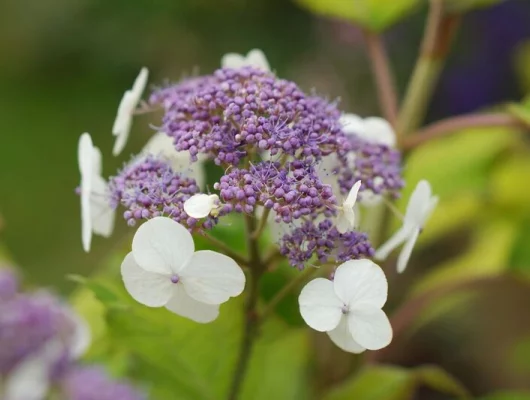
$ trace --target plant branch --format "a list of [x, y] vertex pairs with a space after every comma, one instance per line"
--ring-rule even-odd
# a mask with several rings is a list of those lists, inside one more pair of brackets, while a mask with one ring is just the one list
[[403, 141], [403, 149], [411, 149], [423, 143], [433, 139], [446, 136], [467, 128], [492, 127], [503, 127], [524, 128], [524, 125], [515, 117], [507, 113], [498, 112], [500, 113], [472, 114], [462, 115], [442, 120], [431, 124], [417, 131], [414, 135], [407, 138]]
[[205, 234], [202, 236], [212, 244], [224, 252], [224, 254], [234, 259], [240, 265], [248, 267], [250, 264], [249, 260], [244, 257], [238, 253], [234, 251], [222, 241], [209, 234]]
[[394, 79], [386, 51], [381, 36], [375, 33], [364, 31], [369, 56], [371, 60], [372, 68], [376, 83], [379, 101], [383, 115], [389, 121], [391, 125], [395, 127], [397, 122], [397, 113], [398, 105]]
[[444, 61], [449, 51], [451, 42], [459, 22], [461, 16], [445, 13], [443, 7], [443, 0], [431, 0], [425, 31], [419, 55], [405, 95], [398, 122], [398, 132], [402, 135], [411, 134], [423, 122], [428, 106], [442, 69]]
[[254, 239], [254, 240], [259, 238], [263, 232], [267, 224], [268, 218], [270, 213], [270, 209], [266, 207], [262, 215], [258, 226], [251, 234], [252, 239]]

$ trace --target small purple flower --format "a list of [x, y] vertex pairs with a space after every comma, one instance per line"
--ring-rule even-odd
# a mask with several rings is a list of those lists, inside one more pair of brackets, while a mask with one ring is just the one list
[[[127, 209], [123, 215], [130, 226], [134, 226], [137, 221], [149, 219], [163, 215], [167, 216], [190, 227], [196, 224], [197, 220], [190, 217], [184, 212], [183, 203], [193, 195], [200, 191], [194, 179], [186, 177], [179, 173], [174, 172], [168, 163], [153, 156], [148, 156], [140, 160], [134, 159], [116, 176], [110, 179], [109, 184], [113, 208], [121, 204]], [[210, 218], [203, 223], [203, 227], [212, 227], [215, 221]]]
[[124, 381], [114, 380], [102, 369], [98, 367], [82, 367], [78, 366], [73, 368], [68, 371], [62, 380], [61, 387], [63, 395], [69, 400], [141, 400], [148, 399], [146, 395], [135, 388], [129, 383]]
[[327, 219], [317, 224], [310, 221], [304, 222], [301, 226], [296, 228], [290, 233], [285, 234], [280, 241], [280, 250], [281, 254], [287, 257], [291, 265], [301, 270], [305, 268], [305, 264], [314, 257], [321, 263], [325, 263], [332, 260], [336, 262], [342, 262], [353, 259], [357, 259], [371, 257], [374, 255], [374, 250], [371, 245], [366, 234], [354, 231], [352, 231], [342, 234], [337, 231], [331, 220]]

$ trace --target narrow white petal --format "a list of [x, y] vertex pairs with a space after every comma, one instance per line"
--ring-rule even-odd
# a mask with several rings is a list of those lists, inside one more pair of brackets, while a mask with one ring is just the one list
[[395, 147], [396, 143], [396, 136], [394, 131], [392, 127], [388, 121], [382, 118], [378, 117], [369, 117], [364, 119], [364, 122], [366, 130], [366, 139], [376, 143], [382, 144], [391, 147]]
[[206, 304], [198, 301], [190, 297], [186, 292], [183, 287], [179, 285], [179, 287], [175, 290], [173, 295], [166, 305], [166, 308], [174, 313], [200, 323], [207, 323], [211, 322], [217, 318], [219, 314], [219, 305]]
[[81, 179], [80, 195], [81, 205], [82, 240], [83, 248], [87, 253], [90, 249], [92, 232], [91, 220], [90, 197], [92, 186], [92, 179], [94, 168], [94, 147], [90, 135], [87, 133], [83, 133], [79, 139], [78, 148], [78, 160]]
[[336, 270], [334, 276], [334, 291], [341, 300], [351, 308], [362, 307], [366, 307], [381, 308], [385, 303], [387, 298], [388, 284], [384, 273], [378, 265], [367, 259], [361, 260], [350, 260], [340, 265]]
[[422, 180], [418, 182], [418, 183], [410, 197], [407, 207], [404, 219], [407, 223], [417, 226], [422, 226], [425, 212], [430, 206], [431, 193], [432, 193], [430, 185], [426, 180]]
[[90, 198], [90, 206], [92, 230], [96, 234], [105, 237], [109, 237], [112, 233], [114, 226], [115, 214], [115, 210], [110, 206], [108, 198], [108, 186], [105, 180], [100, 176], [93, 176], [92, 186], [93, 188]]
[[122, 131], [126, 121], [133, 111], [135, 106], [134, 103], [134, 96], [130, 90], [125, 91], [119, 104], [115, 120], [112, 129], [112, 133], [115, 137]]
[[338, 232], [343, 234], [347, 232], [352, 228], [347, 217], [346, 218], [346, 213], [344, 209], [340, 209], [338, 213], [336, 218], [336, 222], [335, 222]]
[[253, 49], [247, 54], [246, 61], [247, 65], [253, 66], [254, 67], [259, 68], [265, 71], [270, 71], [270, 66], [266, 57], [262, 50], [258, 49]]
[[344, 206], [347, 207], [353, 208], [357, 199], [358, 193], [360, 187], [362, 182], [361, 181], [357, 181], [352, 187], [344, 203]]
[[140, 303], [150, 307], [160, 307], [166, 305], [173, 293], [175, 283], [171, 282], [171, 276], [147, 271], [140, 267], [135, 260], [132, 252], [127, 254], [121, 266], [121, 274], [126, 289], [133, 298]]
[[349, 330], [347, 317], [343, 316], [340, 321], [338, 325], [334, 330], [327, 332], [328, 335], [335, 345], [347, 352], [358, 354], [363, 352], [367, 350], [354, 340]]
[[191, 235], [185, 227], [167, 217], [156, 217], [142, 224], [137, 231], [133, 239], [132, 250], [136, 261], [145, 271], [167, 274], [173, 273], [178, 274], [190, 259], [194, 251], [194, 243]]
[[94, 176], [100, 176], [102, 172], [102, 157], [100, 149], [98, 147], [94, 146], [92, 150], [92, 172]]
[[222, 57], [221, 62], [221, 66], [224, 68], [235, 68], [233, 69], [239, 68], [245, 65], [246, 59], [245, 57], [239, 54], [235, 53], [227, 53]]
[[122, 152], [125, 147], [128, 140], [132, 123], [132, 113], [123, 117], [123, 124], [117, 134], [113, 148], [113, 155], [118, 156]]
[[216, 206], [216, 202], [218, 201], [218, 195], [196, 194], [184, 202], [184, 210], [190, 217], [199, 219], [207, 217], [210, 213]]
[[434, 211], [439, 201], [439, 197], [437, 196], [432, 196], [429, 200], [427, 207], [425, 207], [422, 217], [422, 220], [420, 228], [423, 228], [430, 217]]
[[390, 253], [396, 248], [402, 244], [412, 233], [414, 227], [409, 225], [403, 225], [397, 232], [382, 245], [377, 249], [375, 255], [375, 259], [379, 260], [383, 260], [387, 258]]
[[72, 359], [78, 359], [87, 351], [90, 346], [91, 340], [91, 332], [88, 323], [82, 318], [73, 310], [68, 308], [66, 312], [68, 313], [70, 318], [74, 324], [74, 331], [69, 343], [68, 347], [69, 353]]
[[383, 310], [375, 308], [375, 309], [352, 310], [348, 316], [348, 325], [354, 340], [367, 349], [372, 350], [377, 350], [385, 347], [389, 345], [392, 339], [393, 334], [390, 322]]
[[298, 300], [302, 317], [307, 324], [312, 328], [321, 332], [332, 330], [336, 328], [342, 316], [342, 308], [344, 304], [337, 296], [334, 291], [333, 284], [330, 280], [322, 278], [316, 278], [305, 285], [301, 292]]
[[235, 297], [242, 293], [245, 285], [245, 276], [242, 270], [234, 260], [223, 254], [208, 250], [195, 252], [188, 264], [182, 271], [180, 275], [182, 284], [187, 293], [193, 298], [198, 301], [209, 304], [220, 304], [225, 302], [231, 297]]
[[419, 228], [415, 229], [407, 240], [400, 253], [398, 257], [397, 264], [397, 269], [398, 273], [402, 273], [405, 270], [411, 255], [414, 246], [417, 240], [420, 230]]
[[362, 118], [354, 114], [348, 113], [341, 115], [339, 121], [343, 128], [344, 133], [349, 134], [353, 134], [361, 137], [365, 136], [365, 130], [366, 130], [364, 122]]
[[148, 74], [148, 68], [144, 67], [140, 70], [140, 72], [135, 81], [132, 88], [132, 92], [134, 101], [134, 109], [138, 105], [138, 101], [139, 102], [147, 84], [149, 72]]

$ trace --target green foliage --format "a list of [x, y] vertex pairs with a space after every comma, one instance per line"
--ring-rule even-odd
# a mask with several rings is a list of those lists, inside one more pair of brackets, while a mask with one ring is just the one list
[[348, 400], [352, 399], [375, 400], [410, 400], [419, 386], [426, 386], [434, 390], [454, 396], [458, 399], [469, 399], [470, 397], [466, 389], [456, 380], [445, 371], [435, 366], [425, 366], [414, 369], [409, 369], [393, 366], [376, 366], [372, 367], [367, 367], [352, 379], [341, 386], [328, 393], [323, 400]]
[[530, 400], [530, 392], [516, 392], [514, 391], [510, 392], [506, 391], [504, 392], [500, 392], [482, 397], [479, 398], [479, 400]]
[[461, 13], [470, 11], [474, 9], [482, 8], [492, 6], [506, 0], [445, 0], [444, 4], [445, 8], [448, 12], [455, 13]]
[[364, 28], [373, 31], [382, 31], [388, 28], [389, 26], [403, 18], [415, 8], [421, 2], [418, 0], [296, 0], [297, 3], [315, 13], [352, 21]]

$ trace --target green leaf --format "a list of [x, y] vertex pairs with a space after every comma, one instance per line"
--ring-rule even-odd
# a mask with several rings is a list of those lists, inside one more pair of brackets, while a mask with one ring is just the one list
[[447, 12], [454, 13], [459, 13], [466, 12], [470, 11], [474, 9], [488, 7], [500, 3], [506, 0], [445, 0], [444, 6]]
[[514, 391], [506, 391], [504, 392], [500, 392], [481, 397], [477, 400], [530, 400], [530, 392]]
[[416, 377], [421, 384], [437, 391], [440, 392], [456, 396], [456, 398], [464, 400], [472, 398], [464, 386], [451, 375], [439, 367], [435, 366], [423, 366], [416, 369], [415, 372]]
[[115, 293], [107, 286], [94, 280], [89, 279], [79, 275], [72, 274], [68, 275], [68, 279], [83, 285], [89, 289], [101, 303], [108, 305], [116, 303], [119, 301], [119, 296]]
[[421, 2], [418, 0], [296, 0], [296, 2], [313, 13], [349, 20], [354, 22], [366, 29], [373, 31], [382, 31], [388, 28], [389, 26], [403, 18], [413, 10]]
[[409, 400], [413, 395], [415, 388], [415, 376], [405, 369], [397, 367], [385, 366], [378, 366], [376, 367], [369, 367], [359, 372], [359, 374], [351, 380], [331, 391], [324, 397], [324, 400], [349, 400], [353, 399], [374, 400]]
[[521, 224], [510, 256], [510, 260], [509, 264], [511, 269], [523, 272], [529, 276], [530, 276], [530, 246], [528, 245], [530, 242], [530, 221], [527, 217]]

